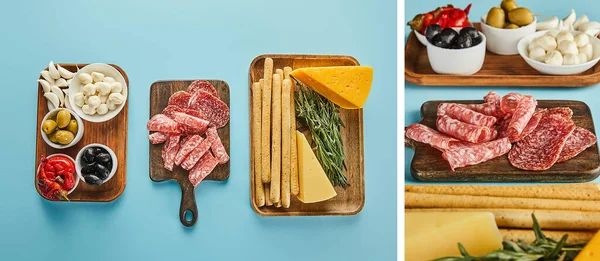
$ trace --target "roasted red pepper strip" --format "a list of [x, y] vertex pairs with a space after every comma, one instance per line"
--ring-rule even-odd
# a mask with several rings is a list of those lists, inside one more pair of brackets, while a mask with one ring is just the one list
[[424, 34], [427, 27], [432, 24], [436, 24], [441, 26], [443, 28], [450, 28], [452, 27], [463, 28], [471, 25], [468, 19], [468, 14], [470, 11], [472, 4], [470, 4], [463, 10], [458, 8], [454, 8], [451, 4], [445, 7], [440, 7], [435, 10], [429, 12], [425, 14], [421, 14], [416, 16], [407, 24], [412, 28], [410, 29], [416, 30], [423, 34]]
[[[69, 200], [67, 196], [69, 191], [63, 188], [69, 181], [69, 176], [71, 177], [72, 181], [71, 189], [74, 184], [74, 180], [73, 173], [65, 174], [65, 178], [59, 177], [66, 182], [63, 182], [63, 186], [55, 180], [58, 178], [53, 172], [46, 172], [49, 170], [56, 169], [56, 166], [62, 166], [64, 171], [65, 167], [69, 168], [69, 166], [63, 166], [65, 162], [61, 162], [54, 164], [47, 159], [46, 157], [42, 156], [40, 169], [38, 175], [38, 184], [39, 184], [43, 194], [47, 198], [53, 200], [60, 199], [65, 200]], [[69, 160], [67, 164], [72, 164]], [[48, 167], [49, 164], [52, 167]]]

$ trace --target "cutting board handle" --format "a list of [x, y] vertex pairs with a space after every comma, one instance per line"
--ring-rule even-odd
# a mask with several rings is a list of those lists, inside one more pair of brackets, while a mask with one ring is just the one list
[[[183, 225], [189, 227], [193, 226], [196, 222], [198, 217], [198, 211], [195, 198], [195, 187], [189, 182], [183, 182], [183, 184], [180, 183], [181, 191], [182, 191], [182, 195], [179, 213], [180, 219]], [[192, 216], [191, 220], [186, 220], [186, 212], [191, 212]]]

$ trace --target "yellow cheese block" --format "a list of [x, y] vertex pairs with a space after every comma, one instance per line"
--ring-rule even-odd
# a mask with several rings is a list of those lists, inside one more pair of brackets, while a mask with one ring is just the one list
[[599, 230], [594, 236], [586, 245], [582, 250], [576, 257], [573, 261], [596, 261], [600, 260], [600, 231]]
[[310, 144], [302, 133], [296, 130], [297, 140], [297, 151], [299, 178], [299, 190], [298, 199], [305, 203], [312, 203], [327, 200], [336, 196], [337, 194], [312, 150]]
[[458, 243], [462, 244], [470, 255], [477, 256], [488, 254], [495, 250], [502, 249], [502, 237], [497, 227], [493, 214], [486, 212], [468, 212], [460, 213], [438, 212], [413, 212], [409, 213], [405, 213], [405, 261], [427, 261], [439, 258], [451, 256], [461, 256], [458, 247]]
[[296, 79], [315, 90], [317, 92], [342, 108], [349, 109], [358, 109], [363, 107], [369, 94], [371, 87], [373, 75], [373, 71], [372, 67], [366, 66], [338, 66], [334, 67], [313, 67], [297, 69], [290, 73]]

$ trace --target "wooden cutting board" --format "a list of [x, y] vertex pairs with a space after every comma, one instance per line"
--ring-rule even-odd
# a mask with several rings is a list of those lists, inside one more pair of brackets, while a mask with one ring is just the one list
[[[475, 165], [456, 169], [456, 171], [451, 171], [449, 164], [443, 159], [440, 151], [426, 144], [416, 142], [405, 139], [405, 145], [415, 150], [410, 169], [413, 178], [419, 181], [448, 182], [554, 182], [582, 182], [594, 180], [600, 173], [600, 157], [597, 143], [590, 147], [575, 157], [565, 162], [557, 163], [547, 171], [527, 171], [515, 168], [510, 163], [506, 155]], [[589, 107], [584, 102], [565, 100], [538, 100], [538, 108], [568, 107], [572, 109], [574, 114], [572, 118], [576, 125], [595, 133], [592, 115]], [[443, 102], [460, 103], [482, 103], [482, 100], [460, 100], [458, 101], [427, 101], [421, 107], [421, 113], [422, 119], [420, 123], [435, 129], [435, 124], [438, 105]]]
[[[482, 69], [473, 75], [465, 75], [467, 76], [438, 74], [434, 72], [430, 65], [427, 53], [427, 48], [419, 42], [414, 32], [411, 32], [408, 38], [405, 49], [405, 77], [406, 81], [417, 85], [438, 86], [520, 86], [543, 87], [579, 87], [595, 85], [600, 82], [600, 62], [590, 69], [580, 74], [576, 75], [561, 76], [557, 75], [544, 75], [539, 72], [528, 65], [520, 55], [498, 55], [487, 51]], [[480, 31], [480, 23], [474, 23], [475, 27]]]
[[[118, 167], [113, 177], [105, 183], [100, 186], [93, 186], [87, 185], [84, 181], [80, 181], [77, 187], [69, 196], [70, 201], [99, 202], [107, 202], [112, 201], [119, 197], [124, 191], [126, 184], [127, 149], [128, 109], [129, 99], [132, 99], [130, 94], [121, 112], [111, 120], [99, 123], [89, 122], [82, 119], [84, 123], [84, 133], [82, 138], [78, 143], [71, 147], [66, 149], [55, 149], [47, 145], [42, 138], [40, 129], [42, 120], [48, 112], [47, 101], [43, 94], [42, 86], [38, 83], [38, 97], [36, 141], [35, 164], [34, 170], [37, 170], [42, 155], [49, 155], [57, 153], [63, 153], [68, 155], [75, 159], [79, 150], [85, 146], [92, 143], [98, 143], [106, 145], [114, 151], [117, 157], [118, 163]], [[75, 72], [88, 64], [61, 64], [59, 65], [72, 72]], [[130, 88], [127, 74], [118, 66], [110, 64], [122, 74], [127, 84], [127, 88]], [[43, 197], [36, 181], [36, 176], [34, 171], [34, 182], [37, 192]]]
[[[351, 186], [346, 188], [336, 187], [337, 197], [318, 203], [304, 204], [292, 194], [290, 208], [277, 208], [273, 206], [257, 207], [254, 194], [253, 155], [252, 143], [250, 139], [250, 191], [251, 207], [261, 216], [304, 216], [327, 215], [354, 215], [361, 211], [364, 205], [365, 199], [364, 174], [364, 154], [363, 113], [362, 109], [356, 110], [341, 110], [340, 116], [346, 126], [341, 131], [346, 159], [347, 170], [345, 172]], [[329, 66], [347, 66], [360, 65], [355, 58], [349, 56], [329, 55], [301, 55], [279, 54], [265, 54], [257, 57], [252, 61], [249, 71], [249, 106], [250, 118], [252, 114], [252, 95], [250, 89], [251, 85], [263, 77], [264, 73], [264, 60], [268, 57], [273, 59], [274, 69], [283, 69], [286, 65], [296, 69], [306, 67]], [[297, 123], [298, 129], [302, 130], [301, 125]], [[308, 132], [304, 131], [305, 135], [309, 138]]]
[[[192, 226], [196, 223], [198, 215], [198, 211], [195, 199], [195, 188], [188, 178], [189, 171], [177, 166], [171, 171], [165, 170], [161, 154], [163, 144], [154, 145], [150, 144], [149, 154], [150, 162], [150, 178], [156, 182], [161, 182], [169, 180], [173, 180], [179, 184], [182, 191], [182, 196], [179, 214], [181, 222], [186, 226]], [[194, 80], [174, 80], [172, 81], [159, 81], [152, 83], [150, 91], [150, 117], [161, 112], [167, 106], [170, 96], [177, 91], [185, 91]], [[228, 179], [230, 174], [230, 160], [226, 164], [218, 165], [204, 180], [224, 181]], [[230, 100], [229, 86], [225, 81], [217, 80], [207, 80], [216, 88], [221, 99], [224, 102], [229, 106]], [[230, 125], [228, 121], [226, 126], [218, 129], [218, 133], [221, 140], [229, 155], [230, 155]], [[186, 220], [186, 211], [191, 212], [192, 216], [191, 220]]]

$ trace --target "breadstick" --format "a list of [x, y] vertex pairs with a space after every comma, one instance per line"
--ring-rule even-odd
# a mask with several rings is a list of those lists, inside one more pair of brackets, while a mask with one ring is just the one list
[[265, 202], [265, 197], [262, 179], [261, 154], [261, 108], [262, 104], [261, 99], [261, 90], [260, 83], [258, 82], [253, 84], [251, 88], [252, 94], [252, 137], [253, 159], [253, 163], [255, 191], [255, 195], [256, 205], [260, 207], [264, 206]]
[[265, 183], [264, 186], [264, 194], [266, 201], [265, 205], [268, 206], [272, 206], [273, 204], [273, 203], [270, 198], [270, 185], [269, 183]]
[[264, 65], [264, 81], [262, 89], [263, 100], [262, 101], [262, 137], [261, 141], [262, 153], [261, 157], [262, 159], [262, 183], [270, 183], [270, 160], [271, 156], [270, 151], [271, 144], [270, 140], [271, 136], [270, 130], [271, 126], [271, 117], [272, 83], [273, 60], [270, 58], [266, 58]]
[[[585, 243], [591, 240], [594, 235], [596, 231], [560, 231], [542, 230], [546, 237], [552, 238], [556, 240], [560, 240], [564, 234], [568, 235], [566, 242], [568, 244]], [[504, 241], [509, 240], [515, 242], [521, 240], [528, 243], [532, 243], [535, 239], [535, 235], [533, 230], [515, 229], [499, 229]]]
[[285, 80], [284, 75], [284, 71], [281, 69], [276, 69], [275, 72], [278, 76], [279, 75], [281, 81], [283, 82], [284, 78]]
[[296, 130], [296, 125], [295, 102], [294, 98], [295, 96], [295, 87], [294, 80], [289, 76], [293, 69], [290, 67], [284, 67], [284, 79], [290, 79], [291, 83], [290, 96], [290, 119], [291, 127], [290, 125], [292, 135], [291, 136], [291, 150], [290, 154], [291, 168], [291, 176], [290, 180], [291, 190], [291, 194], [295, 195], [299, 195], [299, 185], [297, 154], [297, 144], [295, 132]]
[[281, 190], [282, 204], [284, 208], [289, 208], [290, 204], [290, 188], [291, 162], [290, 158], [291, 146], [291, 137], [290, 100], [291, 80], [288, 79], [283, 80], [281, 100], [282, 103], [281, 107], [282, 111], [281, 143], [282, 157], [281, 156], [282, 166], [281, 173], [282, 171]]
[[453, 195], [429, 194], [423, 193], [405, 192], [405, 208], [497, 208], [520, 209], [536, 209], [559, 210], [590, 211], [600, 211], [600, 201], [563, 200], [557, 199], [544, 199], [522, 198], [492, 197], [483, 196]]
[[583, 188], [589, 185], [569, 184], [562, 184], [560, 185], [541, 185], [519, 186], [490, 186], [468, 185], [455, 186], [453, 185], [409, 185], [405, 186], [405, 192], [412, 192], [436, 194], [459, 195], [486, 196], [499, 197], [541, 198], [550, 199], [583, 200], [600, 200], [600, 190], [596, 189]]
[[273, 77], [272, 108], [271, 151], [271, 192], [270, 197], [274, 204], [280, 202], [281, 194], [281, 125], [281, 85], [282, 81], [278, 74], [274, 74]]

